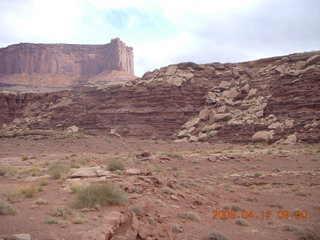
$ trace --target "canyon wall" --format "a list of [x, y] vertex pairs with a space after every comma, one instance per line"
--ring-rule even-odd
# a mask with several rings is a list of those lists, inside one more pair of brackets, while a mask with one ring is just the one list
[[129, 47], [118, 38], [111, 40], [110, 44], [99, 45], [63, 44], [39, 44], [23, 43], [12, 45], [0, 49], [0, 83], [2, 86], [9, 85], [22, 85], [32, 87], [38, 86], [55, 88], [75, 86], [80, 84], [84, 84], [91, 78], [105, 71], [123, 71], [133, 76], [134, 75], [133, 56], [133, 49]]
[[214, 63], [206, 64], [184, 63], [169, 66], [147, 73], [141, 78], [122, 83], [110, 84], [102, 88], [90, 87], [83, 87], [71, 90], [51, 93], [14, 93], [4, 92], [0, 93], [0, 125], [3, 131], [20, 131], [24, 132], [30, 129], [50, 129], [63, 130], [72, 125], [77, 125], [86, 133], [108, 134], [112, 128], [122, 136], [134, 136], [151, 138], [172, 138], [178, 141], [205, 141], [214, 142], [218, 141], [244, 143], [252, 141], [252, 137], [257, 131], [273, 132], [273, 142], [283, 140], [290, 136], [304, 142], [320, 142], [320, 52], [311, 52], [240, 63]]

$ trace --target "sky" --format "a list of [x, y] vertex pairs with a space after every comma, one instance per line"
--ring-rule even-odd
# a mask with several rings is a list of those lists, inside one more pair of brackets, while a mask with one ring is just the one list
[[320, 0], [0, 0], [0, 47], [22, 42], [45, 43], [106, 44], [113, 38], [118, 37], [134, 50], [135, 74], [140, 77], [147, 71], [151, 71], [170, 64], [189, 61], [199, 63], [222, 62], [238, 62], [299, 52], [320, 50]]

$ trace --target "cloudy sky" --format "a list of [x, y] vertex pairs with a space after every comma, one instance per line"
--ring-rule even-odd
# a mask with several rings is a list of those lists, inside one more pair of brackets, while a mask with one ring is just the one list
[[152, 0], [0, 0], [0, 47], [22, 42], [47, 43], [68, 43], [101, 44], [108, 43], [111, 38], [119, 37], [129, 46], [134, 48], [136, 75], [140, 76], [145, 72], [170, 64], [187, 61], [192, 61], [197, 63], [222, 62], [235, 62], [305, 51], [320, 50], [320, 0]]

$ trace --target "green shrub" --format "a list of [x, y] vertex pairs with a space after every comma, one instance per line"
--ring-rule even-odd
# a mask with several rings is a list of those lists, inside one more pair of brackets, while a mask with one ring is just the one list
[[68, 173], [70, 169], [70, 166], [66, 164], [60, 163], [55, 163], [51, 165], [49, 169], [49, 173], [52, 178], [56, 179], [60, 179], [60, 178]]
[[74, 205], [74, 206], [78, 208], [89, 207], [94, 207], [97, 205], [105, 206], [106, 205], [118, 204], [122, 202], [123, 201], [125, 197], [125, 193], [115, 185], [111, 183], [105, 183], [101, 184], [94, 184], [83, 188], [76, 193], [76, 199]]
[[0, 215], [12, 215], [16, 213], [16, 210], [12, 207], [13, 206], [4, 200], [4, 199], [0, 199]]
[[110, 171], [120, 170], [124, 170], [125, 168], [124, 164], [121, 160], [115, 159], [113, 160], [111, 160], [108, 164], [107, 169]]

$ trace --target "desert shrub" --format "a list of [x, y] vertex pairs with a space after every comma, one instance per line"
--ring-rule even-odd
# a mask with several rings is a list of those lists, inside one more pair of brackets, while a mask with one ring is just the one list
[[13, 207], [13, 206], [3, 199], [0, 199], [0, 215], [12, 215], [16, 213], [16, 211]]
[[173, 194], [174, 193], [172, 189], [168, 187], [163, 187], [165, 188], [161, 188], [163, 189], [161, 190], [163, 194]]
[[3, 176], [8, 175], [8, 174], [11, 170], [10, 166], [4, 165], [0, 165], [0, 176]]
[[38, 183], [39, 183], [40, 186], [46, 186], [48, 184], [48, 180], [44, 178], [43, 178], [41, 179], [40, 179]]
[[76, 199], [74, 205], [74, 206], [78, 208], [87, 207], [94, 207], [98, 205], [104, 206], [107, 205], [117, 204], [121, 203], [124, 199], [125, 197], [125, 193], [115, 185], [111, 183], [105, 183], [101, 184], [93, 184], [83, 188], [76, 193]]
[[124, 164], [121, 160], [115, 159], [113, 160], [111, 160], [108, 164], [107, 168], [109, 171], [124, 170], [125, 168]]
[[66, 207], [56, 207], [52, 209], [51, 208], [50, 214], [55, 217], [61, 217], [65, 219], [70, 215], [72, 215], [72, 213], [71, 209], [70, 209]]
[[204, 240], [228, 240], [228, 238], [221, 234], [216, 232], [209, 232], [207, 236], [201, 239]]
[[198, 214], [194, 212], [188, 211], [190, 212], [182, 213], [181, 213], [177, 215], [179, 218], [186, 219], [198, 222], [200, 222], [200, 218]]
[[19, 191], [12, 191], [14, 192], [9, 192], [5, 194], [5, 197], [6, 199], [9, 203], [13, 203], [21, 201], [21, 199], [25, 196]]
[[51, 165], [49, 169], [49, 173], [52, 178], [56, 179], [60, 179], [60, 178], [68, 173], [70, 169], [70, 166], [66, 164], [60, 163], [55, 163]]
[[59, 224], [59, 219], [54, 217], [46, 217], [44, 221], [45, 223], [50, 224]]
[[142, 208], [140, 206], [134, 205], [135, 206], [131, 206], [129, 209], [130, 211], [135, 213], [137, 216], [141, 216], [143, 212]]
[[49, 203], [47, 201], [42, 199], [39, 199], [35, 201], [34, 204], [37, 205], [46, 205]]
[[183, 230], [181, 226], [178, 224], [174, 223], [171, 225], [171, 229], [173, 233], [181, 233]]
[[20, 186], [19, 190], [21, 194], [22, 194], [27, 198], [32, 198], [37, 191], [37, 188], [33, 185], [24, 185]]
[[72, 223], [77, 224], [81, 224], [85, 223], [85, 219], [79, 216], [77, 216], [72, 219]]

